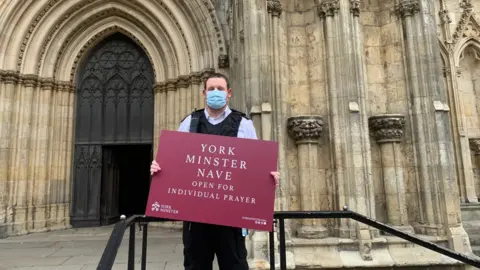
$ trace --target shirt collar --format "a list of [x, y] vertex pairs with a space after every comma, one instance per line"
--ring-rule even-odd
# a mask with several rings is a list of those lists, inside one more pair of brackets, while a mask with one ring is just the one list
[[209, 115], [207, 110], [205, 107], [204, 112], [207, 119], [213, 118], [211, 119], [218, 119], [224, 117], [225, 117], [232, 112], [231, 111], [231, 110], [228, 105], [227, 106], [223, 112], [216, 117], [213, 117]]

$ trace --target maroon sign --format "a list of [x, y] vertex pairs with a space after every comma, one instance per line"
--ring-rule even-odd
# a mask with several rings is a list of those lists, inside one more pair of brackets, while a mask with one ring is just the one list
[[275, 188], [275, 181], [269, 172], [277, 170], [278, 142], [257, 140], [183, 132], [169, 131], [164, 130], [161, 134], [156, 160], [162, 169], [153, 176], [146, 211], [146, 216], [238, 227], [266, 231], [271, 231], [274, 208]]

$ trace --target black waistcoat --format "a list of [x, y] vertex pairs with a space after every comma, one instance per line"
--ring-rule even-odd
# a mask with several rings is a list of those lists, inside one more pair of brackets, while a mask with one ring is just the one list
[[246, 115], [238, 111], [232, 109], [231, 112], [221, 123], [214, 125], [208, 122], [208, 120], [205, 115], [204, 109], [195, 111], [191, 115], [192, 117], [190, 127], [190, 132], [207, 134], [224, 136], [237, 137], [238, 132], [242, 118], [245, 117], [246, 119]]

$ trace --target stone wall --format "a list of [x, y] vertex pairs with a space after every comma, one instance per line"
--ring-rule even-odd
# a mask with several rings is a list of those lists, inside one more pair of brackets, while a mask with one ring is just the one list
[[[480, 99], [477, 83], [478, 54], [480, 46], [479, 0], [245, 0], [213, 1], [201, 0], [179, 1], [117, 1], [107, 4], [99, 0], [88, 0], [82, 5], [67, 1], [53, 0], [26, 5], [14, 0], [0, 2], [0, 210], [0, 236], [12, 235], [68, 227], [74, 122], [75, 78], [79, 63], [89, 49], [111, 33], [120, 32], [130, 37], [145, 50], [155, 71], [155, 134], [161, 129], [175, 129], [182, 118], [194, 108], [204, 105], [200, 93], [203, 77], [216, 70], [230, 75], [234, 95], [232, 106], [249, 113], [254, 121], [259, 139], [279, 141], [279, 170], [282, 176], [275, 205], [276, 210], [340, 210], [346, 205], [352, 210], [464, 253], [471, 253], [469, 240], [461, 222], [460, 203], [477, 204], [480, 191], [480, 128], [478, 118]], [[452, 261], [350, 220], [306, 220], [287, 222], [289, 267], [329, 267], [455, 265]], [[260, 269], [268, 267], [267, 234], [253, 231], [248, 240], [251, 265]]]

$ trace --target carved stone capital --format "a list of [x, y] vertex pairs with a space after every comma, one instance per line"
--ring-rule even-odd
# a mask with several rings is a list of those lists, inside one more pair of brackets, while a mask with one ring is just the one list
[[319, 139], [322, 135], [323, 129], [323, 120], [321, 116], [315, 115], [308, 115], [304, 116], [297, 116], [288, 118], [287, 123], [288, 132], [291, 137], [295, 140], [297, 144], [306, 143], [318, 143]]
[[53, 89], [55, 84], [55, 80], [52, 78], [41, 78], [39, 82], [42, 89], [47, 90], [51, 90]]
[[211, 74], [215, 72], [216, 71], [212, 68], [205, 68], [207, 69], [203, 69], [201, 72], [201, 77], [202, 81], [205, 81], [207, 77]]
[[369, 118], [369, 127], [371, 136], [376, 139], [378, 143], [393, 142], [399, 142], [402, 138], [404, 134], [405, 121], [405, 117], [403, 115], [395, 114], [387, 114], [385, 115], [373, 116]]
[[200, 84], [202, 81], [202, 73], [200, 72], [196, 72], [191, 74], [191, 83], [194, 84]]
[[470, 147], [472, 151], [475, 155], [480, 155], [480, 138], [471, 138], [470, 140], [469, 138], [470, 146]]
[[57, 83], [57, 87], [58, 91], [71, 92], [74, 90], [74, 85], [69, 82], [71, 81], [58, 81]]
[[229, 59], [228, 55], [224, 54], [220, 54], [222, 55], [219, 55], [218, 60], [218, 64], [219, 68], [228, 68], [229, 66]]
[[317, 6], [317, 12], [320, 17], [323, 18], [330, 16], [332, 16], [339, 11], [339, 1], [337, 0], [325, 0], [327, 1], [323, 1], [320, 5]]
[[177, 80], [177, 87], [182, 88], [187, 88], [190, 84], [190, 80], [189, 76], [179, 76]]
[[175, 91], [176, 89], [176, 80], [172, 79], [173, 80], [168, 80], [166, 83], [166, 91]]
[[11, 70], [5, 70], [0, 72], [2, 73], [1, 77], [2, 81], [3, 82], [7, 84], [14, 84], [18, 82], [19, 80], [19, 74], [17, 71]]
[[360, 14], [360, 0], [350, 0], [350, 10], [354, 17], [355, 15], [357, 18]]
[[279, 17], [282, 13], [282, 6], [279, 0], [267, 0], [267, 9], [268, 13], [272, 14], [272, 16], [274, 16]]
[[38, 81], [38, 75], [32, 74], [21, 75], [23, 85], [26, 87], [33, 87], [37, 85]]
[[166, 92], [166, 83], [164, 82], [160, 83], [155, 84], [154, 89], [154, 93], [159, 93]]
[[411, 16], [416, 13], [420, 11], [420, 5], [419, 0], [404, 0], [400, 2], [400, 3], [397, 7], [397, 11], [401, 17], [404, 17]]

